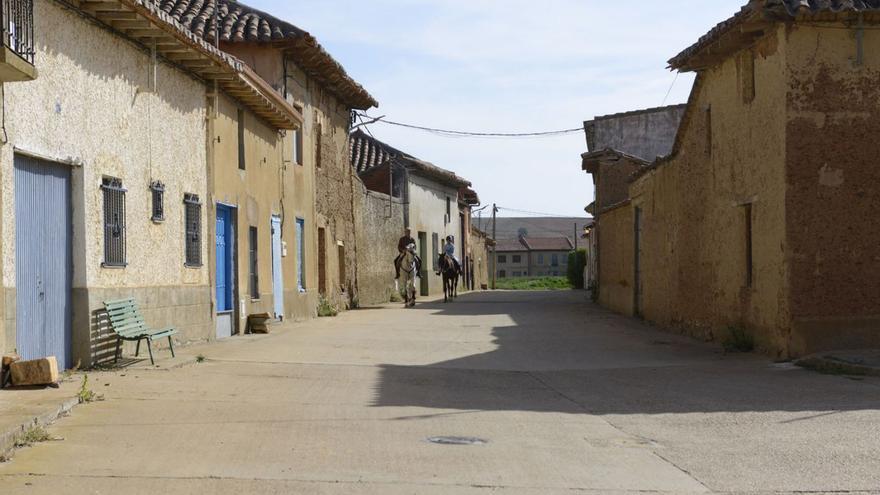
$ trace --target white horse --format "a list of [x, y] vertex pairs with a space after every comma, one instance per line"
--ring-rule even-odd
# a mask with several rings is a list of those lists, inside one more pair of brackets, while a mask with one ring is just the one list
[[405, 307], [410, 308], [415, 306], [416, 296], [415, 280], [417, 276], [416, 249], [415, 244], [409, 244], [404, 252], [401, 262], [401, 270], [404, 275], [404, 284], [405, 296], [404, 301]]

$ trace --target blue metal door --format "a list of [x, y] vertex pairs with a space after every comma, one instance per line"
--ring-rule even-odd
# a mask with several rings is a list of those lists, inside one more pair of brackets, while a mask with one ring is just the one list
[[216, 286], [217, 312], [224, 312], [232, 311], [234, 302], [232, 276], [232, 246], [231, 223], [231, 209], [224, 205], [217, 205], [216, 234]]
[[14, 162], [16, 235], [16, 346], [23, 359], [35, 359], [55, 355], [60, 369], [71, 368], [71, 343], [72, 227], [70, 201], [70, 167], [20, 155], [15, 155]]
[[281, 218], [274, 215], [271, 219], [272, 249], [273, 290], [274, 300], [274, 311], [277, 319], [283, 319], [284, 314], [283, 279], [282, 259]]

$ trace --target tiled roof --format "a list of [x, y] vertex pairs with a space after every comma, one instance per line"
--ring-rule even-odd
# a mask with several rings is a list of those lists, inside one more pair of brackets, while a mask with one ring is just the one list
[[573, 249], [573, 245], [569, 238], [565, 237], [542, 238], [526, 237], [521, 240], [531, 251], [570, 251]]
[[293, 50], [291, 54], [296, 64], [319, 83], [330, 90], [353, 108], [364, 109], [379, 105], [375, 99], [359, 84], [350, 77], [339, 63], [329, 55], [311, 34], [287, 22], [252, 7], [233, 0], [155, 0], [163, 10], [202, 39], [214, 41], [213, 17], [216, 6], [219, 19], [219, 37], [222, 42], [287, 43]]
[[452, 172], [420, 159], [392, 147], [359, 130], [350, 134], [350, 159], [352, 167], [360, 174], [364, 174], [375, 168], [392, 162], [433, 180], [459, 188], [470, 187], [470, 182]]
[[750, 0], [739, 12], [714, 27], [694, 44], [669, 60], [669, 68], [683, 70], [694, 70], [699, 68], [692, 63], [692, 59], [723, 38], [728, 36], [734, 44], [763, 34], [761, 30], [736, 29], [747, 22], [766, 22], [775, 19], [784, 20], [820, 14], [833, 14], [849, 12], [859, 12], [880, 11], [880, 0]]
[[520, 240], [516, 239], [500, 239], [496, 241], [496, 251], [501, 252], [524, 252], [528, 250], [526, 246], [522, 244]]

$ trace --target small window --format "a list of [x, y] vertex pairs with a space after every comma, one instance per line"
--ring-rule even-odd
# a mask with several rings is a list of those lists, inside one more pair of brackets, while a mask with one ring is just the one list
[[125, 215], [125, 195], [126, 191], [122, 186], [121, 179], [109, 177], [105, 177], [102, 182], [104, 217], [104, 259], [103, 266], [112, 267], [126, 267], [126, 238]]
[[507, 263], [507, 256], [505, 255], [498, 255], [498, 263]]
[[296, 234], [297, 256], [297, 264], [298, 268], [297, 273], [297, 283], [299, 292], [306, 292], [305, 273], [305, 261], [304, 259], [305, 255], [304, 224], [304, 219], [298, 218], [296, 220]]
[[499, 278], [506, 278], [506, 271], [504, 270], [500, 270], [499, 273]]
[[451, 198], [447, 196], [446, 199], [446, 212], [445, 223], [451, 223]]
[[252, 299], [260, 299], [258, 265], [258, 228], [251, 226], [249, 230], [249, 293]]
[[558, 254], [552, 254], [551, 257], [551, 266], [555, 267], [559, 266], [559, 258]]
[[543, 265], [545, 263], [544, 256], [543, 254], [538, 254], [537, 258], [537, 262], [539, 265]]
[[743, 208], [744, 212], [745, 236], [745, 287], [752, 287], [754, 282], [753, 259], [753, 229], [752, 208], [752, 204], [746, 204]]
[[316, 168], [322, 168], [322, 139], [323, 133], [322, 126], [319, 122], [315, 126], [315, 160]]
[[521, 277], [522, 275], [522, 273], [518, 271], [514, 271], [512, 275], [514, 277]]
[[751, 50], [745, 50], [740, 54], [738, 66], [743, 103], [749, 104], [754, 100], [756, 95], [755, 74], [755, 53]]
[[185, 266], [198, 267], [202, 266], [201, 237], [201, 204], [198, 195], [192, 194], [186, 194], [184, 198], [185, 218]]
[[240, 108], [237, 113], [238, 135], [238, 167], [241, 171], [246, 169], [245, 144], [245, 112]]
[[522, 261], [522, 256], [520, 255], [513, 255], [512, 258], [512, 263], [521, 263]]
[[164, 221], [164, 195], [165, 187], [163, 183], [159, 181], [153, 181], [150, 186], [152, 201], [152, 213], [151, 220], [154, 222], [159, 223]]
[[295, 164], [302, 166], [303, 164], [303, 136], [302, 129], [300, 128], [293, 131], [293, 160]]

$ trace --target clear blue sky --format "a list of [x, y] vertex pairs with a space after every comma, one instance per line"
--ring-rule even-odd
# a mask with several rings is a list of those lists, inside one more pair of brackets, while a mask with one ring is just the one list
[[[661, 105], [676, 75], [665, 69], [667, 60], [747, 3], [743, 0], [680, 0], [615, 2], [606, 0], [422, 0], [376, 0], [362, 1], [322, 0], [243, 0], [311, 32], [381, 104], [369, 113], [398, 121], [459, 130], [501, 132], [527, 132], [574, 128], [595, 116]], [[587, 149], [583, 133], [547, 139], [511, 140], [446, 138], [377, 124], [370, 127], [376, 138], [472, 180], [484, 204], [495, 202], [504, 207], [582, 217], [593, 195], [591, 178], [580, 170], [579, 155]], [[694, 77], [682, 73], [672, 89], [666, 104], [686, 102]]]

